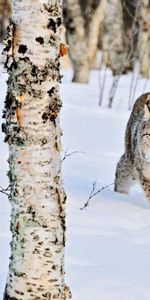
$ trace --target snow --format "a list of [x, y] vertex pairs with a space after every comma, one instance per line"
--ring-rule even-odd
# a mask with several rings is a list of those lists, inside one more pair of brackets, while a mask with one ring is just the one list
[[[88, 199], [92, 189], [93, 182], [97, 181], [96, 190], [114, 182], [114, 178], [116, 163], [123, 152], [124, 142], [124, 132], [129, 115], [128, 104], [132, 74], [121, 76], [115, 97], [115, 101], [112, 109], [107, 109], [108, 95], [112, 82], [110, 70], [106, 77], [103, 106], [98, 106], [101, 85], [103, 80], [104, 72], [95, 71], [91, 72], [90, 85], [72, 84], [70, 80], [72, 74], [71, 70], [65, 70], [63, 82], [61, 86], [61, 95], [64, 104], [61, 114], [61, 125], [64, 134], [62, 139], [63, 145], [62, 158], [65, 152], [69, 154], [76, 151], [62, 162], [64, 185], [68, 196], [67, 207], [67, 233], [66, 256], [66, 282], [70, 287], [73, 295], [72, 300], [149, 300], [150, 290], [149, 280], [150, 276], [150, 206], [139, 187], [135, 186], [128, 197], [114, 192], [112, 185], [91, 199], [88, 206], [84, 209], [80, 209]], [[0, 300], [1, 300], [7, 274], [10, 236], [9, 227], [9, 221], [10, 207], [6, 197], [0, 193]], [[1, 136], [0, 159], [1, 174], [0, 185], [7, 186], [7, 146], [3, 142], [3, 136]], [[145, 91], [150, 90], [150, 83], [138, 77], [138, 86], [136, 81], [133, 85], [134, 99]], [[6, 87], [6, 76], [1, 68], [0, 72], [1, 98], [1, 106], [2, 108]]]

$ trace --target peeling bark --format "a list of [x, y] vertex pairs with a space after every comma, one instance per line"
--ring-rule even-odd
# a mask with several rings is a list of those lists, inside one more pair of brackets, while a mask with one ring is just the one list
[[62, 22], [62, 7], [61, 0], [44, 1], [14, 0], [12, 22], [9, 28], [5, 50], [7, 54], [6, 66], [9, 74], [7, 95], [3, 115], [5, 122], [2, 127], [5, 134], [5, 141], [9, 146], [9, 170], [8, 174], [11, 188], [10, 199], [12, 207], [11, 216], [11, 226], [12, 238], [9, 271], [3, 300], [35, 300], [55, 299], [64, 300], [70, 298], [70, 293], [64, 282], [64, 257], [65, 235], [65, 209], [66, 197], [62, 185], [60, 155], [61, 145], [60, 138], [59, 113], [62, 105], [59, 93], [59, 84], [60, 78], [59, 65], [60, 26]]

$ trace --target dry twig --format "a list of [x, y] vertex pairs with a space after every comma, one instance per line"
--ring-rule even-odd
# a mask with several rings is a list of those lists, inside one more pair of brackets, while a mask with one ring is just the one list
[[102, 187], [96, 191], [96, 189], [97, 181], [94, 181], [93, 183], [92, 190], [87, 201], [85, 202], [83, 207], [80, 208], [80, 210], [82, 210], [86, 208], [89, 204], [90, 200], [99, 193], [104, 190], [113, 185], [115, 184], [113, 183], [112, 183]]
[[71, 157], [69, 156], [80, 153], [86, 153], [82, 151], [73, 151], [69, 153], [68, 151], [69, 150], [65, 151], [64, 156], [61, 161], [61, 164], [67, 157]]
[[10, 195], [10, 185], [6, 188], [4, 188], [0, 186], [0, 193], [2, 193], [8, 196]]
[[102, 105], [103, 97], [105, 86], [107, 71], [107, 66], [105, 66], [104, 73], [102, 81], [102, 84], [100, 90], [99, 102], [99, 106], [101, 106]]

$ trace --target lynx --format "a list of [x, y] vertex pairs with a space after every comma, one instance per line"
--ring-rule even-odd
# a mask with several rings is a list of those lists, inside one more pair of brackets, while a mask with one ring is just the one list
[[115, 184], [115, 191], [122, 193], [128, 194], [130, 189], [134, 184], [135, 182], [139, 182], [143, 189], [149, 201], [150, 201], [150, 93], [145, 93], [138, 98], [135, 103], [128, 122], [125, 134], [125, 151], [124, 155], [120, 159], [117, 165], [116, 171]]

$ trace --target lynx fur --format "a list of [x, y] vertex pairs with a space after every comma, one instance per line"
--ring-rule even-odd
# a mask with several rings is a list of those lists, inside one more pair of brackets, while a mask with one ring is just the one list
[[143, 189], [150, 202], [150, 93], [145, 93], [138, 98], [133, 107], [127, 126], [125, 134], [125, 151], [124, 155], [120, 159], [117, 165], [116, 171], [115, 184], [115, 191], [122, 193], [128, 194], [130, 189], [134, 184], [135, 182], [139, 182]]

